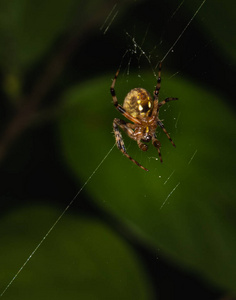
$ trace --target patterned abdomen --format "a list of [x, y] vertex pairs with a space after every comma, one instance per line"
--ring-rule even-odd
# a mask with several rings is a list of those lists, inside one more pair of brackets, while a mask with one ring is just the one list
[[135, 88], [130, 91], [127, 95], [124, 100], [123, 106], [126, 111], [131, 115], [136, 118], [141, 118], [145, 117], [150, 116], [153, 108], [153, 101], [149, 92], [146, 90], [142, 88]]

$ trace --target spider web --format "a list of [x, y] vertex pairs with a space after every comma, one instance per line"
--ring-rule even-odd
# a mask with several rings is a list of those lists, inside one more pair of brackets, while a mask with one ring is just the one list
[[[135, 65], [138, 66], [139, 73], [138, 74], [138, 78], [142, 81], [146, 81], [142, 74], [146, 66], [144, 62], [145, 61], [152, 73], [155, 80], [156, 80], [158, 63], [166, 61], [169, 56], [174, 53], [175, 48], [179, 42], [180, 43], [183, 36], [190, 26], [195, 17], [207, 0], [203, 0], [197, 8], [191, 19], [189, 21], [181, 31], [162, 57], [159, 53], [158, 55], [158, 50], [162, 45], [162, 37], [150, 47], [145, 45], [146, 38], [149, 32], [149, 28], [147, 24], [144, 35], [139, 40], [135, 35], [135, 34], [127, 30], [124, 30], [124, 35], [129, 45], [121, 57], [120, 66], [125, 70], [126, 80], [128, 81], [131, 73]], [[76, 200], [78, 200], [79, 196], [85, 187], [96, 174], [99, 168], [101, 168], [104, 162], [109, 156], [115, 145], [113, 145], [107, 152], [76, 194], [45, 234], [42, 239], [38, 242], [36, 246], [19, 269], [14, 275], [10, 281], [3, 290], [0, 295], [0, 297], [3, 297], [8, 289], [9, 289], [25, 267], [40, 248], [43, 242], [48, 239], [50, 234], [54, 229], [67, 211]], [[100, 29], [105, 36], [112, 28], [113, 23], [119, 16], [119, 6], [115, 4], [104, 21]], [[168, 203], [181, 183], [176, 177], [176, 182], [170, 189], [170, 191], [160, 206], [161, 211], [167, 203]], [[178, 13], [184, 2], [182, 0], [170, 15], [169, 23]], [[170, 170], [169, 175], [164, 179], [163, 184], [167, 185], [171, 179], [176, 175], [176, 170]], [[188, 165], [190, 165], [195, 158], [198, 150], [195, 149], [189, 159]], [[181, 111], [175, 118], [175, 129], [178, 130], [178, 123], [181, 118]], [[178, 75], [181, 71], [178, 70], [171, 74], [170, 78]], [[152, 156], [148, 156], [149, 160], [158, 158]], [[153, 176], [161, 177], [163, 175], [157, 174]], [[164, 39], [166, 34], [164, 31], [163, 33]]]
[[[179, 34], [165, 52], [162, 56], [159, 51], [162, 46], [163, 36], [168, 33], [164, 31], [161, 35], [158, 42], [155, 41], [151, 48], [150, 45], [146, 46], [145, 42], [149, 32], [149, 23], [142, 37], [137, 36], [129, 31], [125, 30], [124, 33], [127, 39], [128, 46], [123, 55], [120, 62], [119, 69], [125, 69], [126, 82], [129, 82], [129, 77], [132, 72], [132, 68], [136, 71], [138, 68], [138, 74], [137, 76], [140, 81], [141, 87], [143, 83], [147, 83], [144, 76], [142, 75], [148, 67], [150, 69], [156, 82], [159, 63], [162, 62], [162, 73], [163, 71], [163, 62], [167, 60], [169, 56], [174, 55], [176, 48], [191, 24], [192, 22], [203, 6], [207, 0], [203, 0], [200, 4], [196, 9], [194, 13], [188, 22], [184, 26]], [[177, 177], [176, 182], [164, 200], [160, 208], [161, 210], [167, 204], [170, 198], [177, 189], [181, 183]], [[175, 22], [174, 18], [177, 14], [184, 2], [183, 0], [173, 12], [169, 18], [168, 22]], [[181, 111], [177, 114], [179, 115], [172, 117], [175, 122], [174, 127], [177, 133], [178, 129], [178, 124], [181, 118]], [[165, 178], [163, 183], [164, 185], [168, 184], [169, 180], [175, 175], [175, 170], [170, 170], [170, 174]], [[167, 84], [170, 79], [181, 74], [182, 70], [177, 70], [169, 76], [167, 80]], [[190, 157], [187, 165], [190, 165], [197, 154], [198, 149], [194, 149], [193, 153]], [[148, 156], [148, 160], [158, 160], [157, 156]], [[110, 22], [108, 27], [106, 27], [106, 32], [107, 32], [111, 23]], [[164, 111], [166, 111], [170, 108], [165, 106]], [[117, 16], [118, 10], [112, 19], [112, 20]], [[159, 174], [158, 177], [159, 179], [163, 176]], [[190, 57], [189, 61], [194, 58]], [[195, 52], [194, 57], [197, 56]], [[176, 56], [175, 59], [179, 59]]]

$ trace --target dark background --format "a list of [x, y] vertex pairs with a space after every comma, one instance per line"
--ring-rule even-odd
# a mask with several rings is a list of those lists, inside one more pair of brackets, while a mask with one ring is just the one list
[[[38, 1], [26, 1], [21, 5], [16, 1], [6, 4], [1, 4], [2, 39], [1, 62], [1, 97], [0, 106], [1, 126], [0, 149], [1, 175], [1, 192], [0, 197], [2, 224], [1, 238], [4, 244], [0, 286], [2, 291], [74, 196], [87, 179], [86, 172], [81, 174], [71, 171], [71, 162], [67, 163], [66, 152], [61, 145], [58, 127], [63, 109], [62, 100], [67, 90], [78, 84], [90, 86], [91, 92], [96, 93], [95, 86], [86, 82], [106, 75], [107, 93], [102, 101], [98, 96], [92, 121], [90, 115], [81, 117], [81, 125], [84, 131], [90, 133], [89, 122], [99, 123], [101, 118], [96, 112], [96, 105], [102, 110], [103, 103], [107, 102], [107, 115], [117, 116], [112, 105], [109, 90], [110, 81], [121, 62], [123, 70], [120, 88], [126, 78], [129, 59], [131, 58], [131, 76], [137, 71], [144, 79], [146, 72], [151, 74], [155, 86], [155, 80], [151, 68], [161, 60], [179, 36], [202, 2], [185, 3], [170, 1], [120, 1], [116, 4], [112, 1], [88, 1], [86, 5], [76, 1], [65, 2], [51, 0], [46, 6]], [[87, 188], [85, 188], [67, 212], [67, 218], [95, 220], [105, 226], [133, 252], [142, 266], [145, 278], [150, 286], [149, 293], [141, 299], [175, 299], [179, 296], [183, 299], [232, 299], [229, 295], [234, 294], [235, 288], [206, 276], [199, 269], [177, 260], [162, 248], [157, 252], [157, 247], [141, 238], [130, 230], [126, 220], [100, 205], [94, 192], [88, 192], [96, 182], [96, 174]], [[236, 46], [231, 41], [235, 31], [235, 24], [230, 14], [230, 3], [222, 7], [210, 1], [206, 2], [164, 62], [163, 71], [171, 75], [179, 72], [175, 77], [184, 77], [198, 86], [214, 92], [231, 112], [235, 114], [235, 58], [230, 50]], [[43, 297], [47, 299], [65, 299], [63, 293], [68, 287], [65, 279], [57, 280], [55, 274], [55, 286], [45, 284], [40, 280], [45, 276], [32, 267], [29, 262], [3, 296], [7, 299], [26, 299], [27, 295], [35, 299], [41, 295], [37, 290], [44, 290]], [[60, 231], [46, 237], [51, 241], [47, 245], [48, 252], [39, 248], [32, 260], [36, 260], [38, 253], [49, 255], [50, 261], [60, 266], [60, 261], [54, 259], [58, 240], [54, 241], [54, 234], [60, 239]], [[108, 150], [103, 143], [94, 143], [92, 148], [89, 144], [88, 151], [98, 164]], [[140, 52], [131, 52], [135, 45], [125, 32], [132, 35], [152, 59], [151, 67], [145, 57], [138, 59]], [[105, 34], [100, 28], [115, 5], [113, 13], [119, 12]], [[92, 295], [80, 294], [80, 285], [75, 283], [76, 288], [68, 299], [92, 299]], [[44, 224], [44, 212], [38, 217], [33, 216], [38, 206], [54, 212]], [[88, 168], [88, 175], [98, 166], [87, 159], [82, 168]], [[45, 272], [54, 268], [43, 260], [38, 262]], [[104, 134], [112, 137], [111, 116], [104, 122], [110, 126]], [[126, 169], [119, 170], [113, 169], [118, 178], [123, 178]], [[221, 137], [218, 142], [222, 155], [228, 155], [224, 153], [224, 141]], [[72, 232], [77, 225], [72, 226], [62, 223], [59, 228], [69, 228]], [[115, 158], [124, 159], [115, 148]], [[218, 123], [228, 122], [226, 117], [222, 120], [212, 120]], [[83, 146], [77, 157], [84, 157]], [[95, 299], [102, 298], [95, 289]], [[74, 270], [75, 276], [81, 271], [79, 267]], [[34, 220], [39, 218], [40, 222], [30, 226]], [[30, 284], [32, 292], [28, 295], [27, 288]], [[94, 283], [85, 283], [93, 289]], [[133, 177], [137, 170], [132, 166]], [[128, 48], [130, 52], [121, 59]], [[80, 143], [87, 143], [80, 136]], [[125, 168], [132, 167], [128, 161]], [[228, 254], [222, 250], [222, 257]], [[23, 226], [24, 230], [18, 230], [19, 226]], [[123, 292], [128, 283], [124, 283]], [[87, 120], [83, 126], [83, 118]], [[234, 195], [233, 187], [230, 195]], [[169, 147], [169, 151], [176, 151]], [[109, 19], [104, 25], [109, 24]], [[131, 179], [124, 177], [126, 181]]]

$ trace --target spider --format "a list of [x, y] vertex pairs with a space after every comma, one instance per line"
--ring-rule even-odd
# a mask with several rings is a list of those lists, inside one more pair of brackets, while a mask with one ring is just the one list
[[119, 127], [132, 139], [136, 141], [139, 147], [142, 151], [148, 151], [148, 144], [151, 140], [153, 145], [158, 151], [160, 162], [163, 162], [160, 150], [161, 144], [157, 139], [156, 132], [157, 127], [160, 126], [174, 147], [176, 147], [170, 136], [166, 130], [163, 123], [159, 118], [159, 108], [169, 101], [178, 100], [178, 98], [169, 97], [160, 102], [158, 98], [161, 85], [161, 69], [162, 65], [160, 61], [159, 66], [157, 83], [154, 92], [154, 97], [153, 99], [148, 91], [143, 88], [134, 88], [127, 94], [122, 107], [118, 102], [115, 91], [115, 85], [119, 72], [119, 68], [117, 71], [111, 85], [110, 90], [113, 100], [114, 105], [121, 114], [133, 123], [130, 123], [121, 119], [115, 118], [113, 122], [113, 128], [117, 147], [123, 154], [139, 167], [147, 171], [149, 171], [135, 160], [127, 153]]

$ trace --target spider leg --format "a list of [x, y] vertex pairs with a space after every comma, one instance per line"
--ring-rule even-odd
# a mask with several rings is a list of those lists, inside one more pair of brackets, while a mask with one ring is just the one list
[[112, 82], [112, 84], [110, 88], [110, 92], [112, 96], [114, 107], [115, 105], [116, 109], [128, 119], [134, 123], [139, 124], [141, 124], [140, 120], [132, 116], [127, 112], [126, 111], [119, 103], [118, 105], [118, 100], [115, 91], [115, 84], [119, 73], [119, 69], [118, 69]]
[[161, 144], [156, 137], [156, 135], [154, 135], [152, 139], [152, 142], [154, 146], [158, 151], [158, 153], [160, 160], [161, 164], [163, 162], [160, 149], [161, 145]]
[[176, 147], [176, 146], [172, 140], [170, 136], [166, 130], [163, 123], [159, 120], [158, 119], [157, 123], [162, 129], [168, 138], [170, 142], [171, 142], [174, 147]]
[[164, 100], [158, 103], [158, 107], [160, 107], [164, 105], [166, 103], [171, 101], [178, 100], [178, 98], [173, 97], [169, 97]]
[[137, 143], [139, 147], [142, 151], [147, 151], [148, 150], [148, 146], [140, 141], [139, 139], [137, 142]]
[[162, 62], [159, 63], [158, 77], [156, 87], [154, 93], [154, 95], [155, 101], [158, 97], [161, 86], [161, 72]]
[[118, 104], [118, 100], [116, 96], [115, 89], [115, 84], [120, 70], [118, 69], [112, 82], [112, 84], [110, 88], [110, 92], [112, 96], [114, 107], [115, 105], [116, 109], [124, 115], [126, 112], [126, 111], [122, 106]]
[[112, 82], [112, 84], [110, 88], [110, 90], [113, 100], [113, 104], [114, 102], [115, 107], [119, 106], [115, 91], [115, 84], [120, 70], [118, 69]]
[[[154, 93], [154, 100], [157, 100], [159, 95], [159, 92], [161, 88], [161, 74], [162, 62], [160, 62], [159, 65], [158, 76], [157, 83]], [[170, 101], [177, 100], [179, 99], [174, 97], [173, 97], [169, 97], [167, 98], [159, 103], [158, 102], [158, 107], [160, 107], [166, 103]]]
[[123, 129], [130, 137], [134, 139], [134, 137], [132, 137], [132, 129], [128, 127], [125, 121], [115, 118], [113, 122], [113, 128], [115, 136], [116, 142], [116, 144], [119, 150], [129, 159], [138, 166], [144, 170], [147, 171], [149, 170], [147, 169], [140, 164], [129, 155], [126, 150], [122, 136], [119, 130], [119, 127]]

